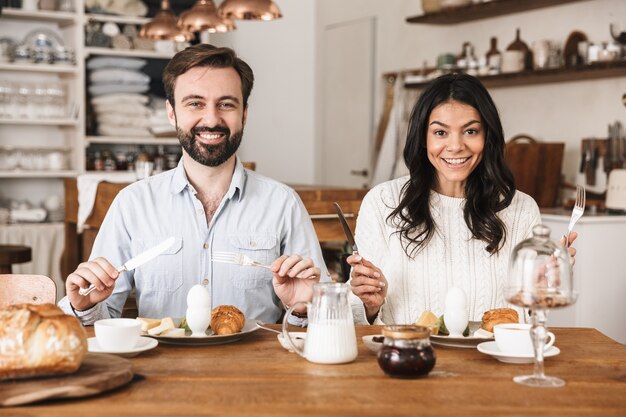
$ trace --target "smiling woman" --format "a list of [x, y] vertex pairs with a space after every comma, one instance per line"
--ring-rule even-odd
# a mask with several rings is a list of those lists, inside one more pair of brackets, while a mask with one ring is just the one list
[[513, 176], [504, 159], [504, 134], [495, 104], [484, 86], [474, 77], [464, 74], [449, 74], [435, 79], [424, 89], [411, 114], [404, 156], [410, 175], [378, 185], [369, 192], [362, 202], [356, 227], [356, 240], [360, 253], [347, 258], [351, 265], [352, 305], [356, 322], [384, 324], [413, 324], [424, 310], [429, 310], [439, 317], [444, 311], [446, 295], [451, 287], [460, 287], [466, 295], [469, 320], [480, 320], [483, 311], [506, 306], [501, 290], [506, 281], [509, 258], [514, 246], [531, 234], [532, 226], [540, 222], [539, 208], [531, 197], [515, 189]]

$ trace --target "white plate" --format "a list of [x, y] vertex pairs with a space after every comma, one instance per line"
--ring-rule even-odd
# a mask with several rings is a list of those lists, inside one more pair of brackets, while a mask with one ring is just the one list
[[377, 342], [372, 339], [375, 337], [379, 337], [383, 338], [385, 337], [381, 334], [376, 334], [378, 335], [371, 335], [363, 336], [362, 339], [363, 342], [368, 349], [374, 353], [378, 353], [378, 352], [383, 345], [383, 343], [381, 342]]
[[158, 344], [157, 340], [147, 337], [141, 336], [138, 341], [136, 346], [132, 349], [127, 351], [111, 351], [102, 349], [99, 345], [96, 337], [88, 338], [88, 351], [96, 353], [108, 353], [117, 355], [123, 357], [133, 357], [138, 355], [142, 352], [155, 348]]
[[[431, 335], [430, 338], [432, 344], [438, 346], [460, 348], [475, 348], [479, 344], [488, 341], [493, 340], [493, 336], [489, 337], [477, 337], [473, 336], [461, 337], [453, 337], [442, 335]], [[469, 327], [470, 335], [473, 335], [475, 331], [479, 329], [481, 322], [479, 321], [469, 321]]]
[[[500, 361], [505, 363], [522, 364], [534, 362], [534, 354], [507, 354], [500, 351], [494, 341], [480, 343], [477, 348], [480, 352], [494, 357]], [[560, 353], [560, 349], [554, 346], [552, 346], [545, 351], [544, 358], [554, 357]]]
[[242, 339], [246, 335], [259, 329], [255, 321], [251, 320], [246, 320], [244, 326], [240, 332], [238, 333], [226, 335], [217, 335], [212, 333], [212, 330], [208, 329], [205, 336], [195, 337], [190, 336], [190, 332], [186, 332], [185, 336], [174, 337], [170, 336], [156, 336], [148, 335], [148, 336], [156, 339], [160, 342], [165, 344], [186, 345], [208, 345], [228, 343]]

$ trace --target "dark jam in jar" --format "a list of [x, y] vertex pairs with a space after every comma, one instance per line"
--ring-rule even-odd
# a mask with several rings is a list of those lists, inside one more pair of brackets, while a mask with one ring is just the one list
[[416, 378], [426, 376], [434, 368], [436, 360], [436, 355], [430, 344], [429, 336], [431, 331], [427, 328], [422, 326], [404, 325], [384, 326], [383, 331], [385, 338], [383, 345], [378, 354], [378, 361], [379, 365], [384, 372], [392, 377], [407, 378]]

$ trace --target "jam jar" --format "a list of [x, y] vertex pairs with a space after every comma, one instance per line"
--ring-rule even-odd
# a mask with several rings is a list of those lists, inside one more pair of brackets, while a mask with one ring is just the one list
[[385, 373], [393, 377], [404, 378], [417, 378], [425, 376], [435, 367], [436, 356], [429, 339], [430, 331], [427, 327], [411, 325], [390, 325], [384, 327], [382, 332], [384, 336], [384, 340], [382, 348], [378, 351], [378, 364]]

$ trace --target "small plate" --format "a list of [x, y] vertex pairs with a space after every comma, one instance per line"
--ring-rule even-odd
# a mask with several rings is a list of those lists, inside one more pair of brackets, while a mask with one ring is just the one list
[[[288, 332], [295, 345], [300, 349], [304, 349], [305, 342], [307, 333], [305, 332]], [[282, 347], [290, 352], [294, 352], [294, 351], [286, 339], [283, 338], [283, 333], [277, 335], [278, 340]]]
[[[438, 346], [460, 348], [475, 348], [479, 344], [488, 341], [493, 340], [493, 336], [489, 337], [478, 337], [474, 336], [460, 337], [453, 337], [442, 335], [431, 335], [430, 338], [432, 344]], [[481, 321], [470, 321], [468, 325], [471, 336], [480, 328]]]
[[[208, 329], [206, 336], [194, 337], [190, 336], [190, 331], [184, 336], [173, 337], [175, 336], [168, 336], [150, 335], [149, 337], [157, 339], [160, 342], [165, 344], [184, 345], [210, 345], [228, 343], [238, 341], [248, 334], [254, 332], [260, 328], [254, 320], [246, 320], [243, 328], [239, 333], [224, 335], [217, 335], [212, 333], [212, 330]], [[177, 326], [180, 322], [180, 319], [174, 321]]]
[[96, 337], [88, 338], [88, 351], [96, 353], [107, 353], [114, 354], [119, 356], [128, 358], [137, 356], [142, 352], [153, 349], [158, 345], [158, 341], [154, 339], [147, 337], [141, 336], [138, 341], [136, 346], [132, 349], [127, 351], [110, 351], [102, 349], [99, 345]]
[[[477, 350], [483, 353], [494, 357], [500, 361], [506, 363], [519, 364], [534, 363], [534, 354], [507, 354], [500, 351], [494, 341], [481, 343], [477, 346]], [[552, 346], [545, 351], [544, 358], [554, 357], [560, 353], [560, 349], [554, 346]]]
[[374, 353], [378, 353], [378, 352], [383, 345], [383, 343], [382, 342], [378, 342], [373, 340], [375, 337], [379, 339], [379, 337], [384, 339], [384, 337], [381, 333], [376, 335], [371, 335], [363, 336], [362, 339], [363, 342], [368, 349]]

